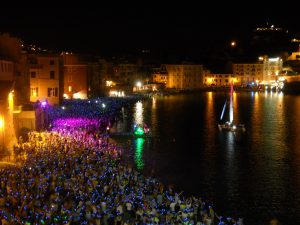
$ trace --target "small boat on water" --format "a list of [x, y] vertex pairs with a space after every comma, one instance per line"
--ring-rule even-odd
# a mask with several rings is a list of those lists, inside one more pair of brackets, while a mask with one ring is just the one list
[[[218, 126], [220, 131], [224, 131], [241, 132], [245, 132], [246, 130], [244, 124], [234, 124], [233, 121], [233, 84], [231, 81], [230, 91], [230, 95], [229, 112], [229, 121], [223, 122], [224, 123], [219, 123]], [[223, 107], [220, 119], [221, 122], [223, 119], [223, 118], [227, 103], [227, 101], [225, 101], [225, 103]]]
[[152, 137], [150, 130], [150, 129], [146, 124], [140, 125], [142, 124], [134, 124], [131, 131], [129, 132], [109, 132], [109, 136], [112, 137], [141, 137], [145, 138], [148, 137]]
[[142, 124], [134, 124], [133, 127], [133, 136], [136, 137], [150, 137], [151, 135], [150, 129], [146, 124], [140, 125]]

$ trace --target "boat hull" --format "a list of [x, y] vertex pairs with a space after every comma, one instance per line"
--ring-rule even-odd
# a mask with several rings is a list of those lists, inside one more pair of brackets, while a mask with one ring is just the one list
[[223, 123], [225, 124], [218, 124], [218, 127], [220, 131], [224, 131], [239, 132], [245, 132], [246, 130], [245, 126], [243, 125], [245, 124], [238, 124], [238, 125], [227, 123]]

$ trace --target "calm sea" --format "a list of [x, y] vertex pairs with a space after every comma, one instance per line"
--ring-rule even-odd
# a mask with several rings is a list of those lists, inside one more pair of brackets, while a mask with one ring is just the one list
[[197, 93], [158, 97], [136, 103], [133, 107], [125, 110], [123, 119], [114, 125], [112, 132], [128, 132], [134, 122], [139, 123], [146, 123], [150, 126], [153, 136], [152, 138], [136, 138], [124, 137], [111, 139], [126, 148], [125, 154], [128, 161], [143, 173], [157, 177], [166, 184], [172, 184], [186, 195], [194, 195], [202, 198], [213, 205], [216, 213], [223, 216], [244, 217], [245, 225], [268, 224], [271, 218], [276, 217], [284, 224], [300, 224], [300, 96], [266, 92], [249, 92], [233, 93], [234, 122], [245, 124], [247, 132], [237, 139], [232, 133], [220, 132], [217, 125], [219, 120], [224, 102], [230, 96], [224, 92], [204, 92]]

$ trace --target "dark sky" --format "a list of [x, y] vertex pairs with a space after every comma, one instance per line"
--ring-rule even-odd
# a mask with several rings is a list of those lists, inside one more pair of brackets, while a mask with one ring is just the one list
[[300, 31], [300, 26], [296, 24], [300, 14], [295, 15], [298, 7], [290, 3], [289, 9], [285, 9], [282, 5], [276, 4], [265, 6], [254, 4], [250, 6], [241, 1], [238, 5], [228, 2], [222, 6], [217, 2], [212, 2], [210, 6], [199, 2], [194, 5], [187, 6], [181, 5], [164, 6], [156, 5], [152, 7], [147, 6], [133, 7], [122, 7], [60, 8], [2, 8], [0, 16], [1, 25], [0, 32], [8, 32], [30, 43], [35, 43], [47, 48], [62, 50], [70, 50], [87, 53], [106, 54], [133, 52], [143, 49], [147, 49], [184, 54], [188, 54], [210, 48], [214, 48], [226, 45], [233, 39], [243, 42], [248, 39], [253, 28], [268, 23], [286, 27], [294, 31]]

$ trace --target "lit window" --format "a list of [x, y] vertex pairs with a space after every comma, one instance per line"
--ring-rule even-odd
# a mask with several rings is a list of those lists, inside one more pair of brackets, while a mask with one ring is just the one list
[[68, 86], [68, 91], [71, 92], [72, 92], [72, 86]]

